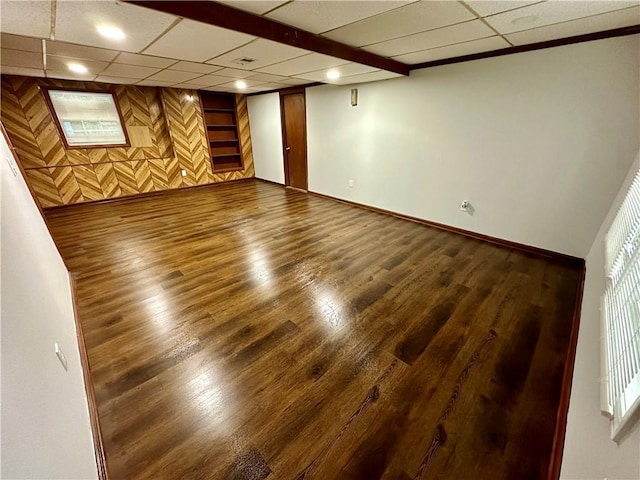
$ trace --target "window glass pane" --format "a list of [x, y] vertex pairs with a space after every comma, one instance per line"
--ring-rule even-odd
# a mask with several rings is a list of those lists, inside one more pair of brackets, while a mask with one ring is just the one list
[[49, 90], [49, 96], [69, 146], [114, 145], [125, 145], [127, 142], [114, 101], [113, 95], [109, 93], [83, 92], [53, 90]]

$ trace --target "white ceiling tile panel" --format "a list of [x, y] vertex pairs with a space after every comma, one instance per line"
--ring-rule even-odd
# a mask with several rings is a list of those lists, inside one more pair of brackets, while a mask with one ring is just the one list
[[88, 69], [88, 73], [95, 75], [102, 73], [105, 68], [107, 67], [108, 63], [99, 61], [87, 60], [80, 59], [69, 57], [47, 55], [47, 60], [46, 70], [61, 72], [68, 71], [69, 67], [69, 64], [76, 63], [83, 65]]
[[131, 84], [136, 83], [139, 79], [113, 76], [103, 75], [99, 75], [94, 81], [99, 82], [117, 84]]
[[480, 20], [474, 20], [472, 21], [441, 28], [388, 41], [366, 47], [365, 50], [384, 56], [396, 56], [404, 54], [472, 40], [495, 35], [495, 33], [485, 24]]
[[558, 1], [554, 0], [525, 7], [486, 18], [486, 21], [502, 34], [506, 34], [585, 17], [639, 5], [637, 1]]
[[175, 84], [176, 82], [167, 81], [151, 80], [146, 79], [141, 81], [136, 82], [136, 85], [145, 86], [168, 87]]
[[287, 85], [293, 86], [307, 84], [309, 83], [309, 80], [301, 78], [286, 77], [286, 80], [282, 80], [280, 83]]
[[515, 45], [523, 45], [561, 38], [635, 25], [640, 24], [640, 6], [639, 6], [575, 20], [518, 32], [512, 34], [506, 35], [506, 38]]
[[416, 52], [394, 57], [394, 59], [407, 64], [414, 64], [467, 55], [501, 49], [512, 46], [500, 36], [494, 36], [477, 40]]
[[110, 62], [118, 55], [118, 51], [85, 46], [55, 41], [46, 41], [46, 48], [47, 54], [61, 56], [72, 57], [82, 59], [103, 61]]
[[185, 72], [170, 70], [163, 70], [149, 77], [149, 80], [158, 80], [164, 82], [182, 83], [190, 81], [202, 75], [195, 73]]
[[194, 90], [202, 89], [206, 87], [211, 86], [210, 85], [198, 83], [186, 82], [188, 83], [182, 83], [173, 85], [174, 88], [189, 89], [196, 89]]
[[[337, 70], [343, 78], [351, 75], [355, 75], [374, 72], [379, 70], [379, 69], [355, 63], [346, 64], [333, 67], [329, 70]], [[318, 81], [330, 83], [335, 83], [335, 80], [329, 80], [327, 77], [327, 69], [323, 69], [311, 72], [299, 74], [299, 77], [305, 79], [312, 81]]]
[[140, 80], [159, 72], [161, 69], [150, 67], [111, 63], [102, 73], [104, 75], [136, 79]]
[[526, 1], [506, 0], [499, 0], [495, 1], [489, 0], [473, 0], [464, 2], [471, 7], [476, 12], [483, 17], [522, 7], [535, 3], [539, 3], [541, 0]]
[[279, 83], [275, 83], [271, 82], [273, 83], [265, 83], [253, 88], [263, 91], [266, 90], [270, 90], [281, 89], [290, 87], [290, 85], [287, 85]]
[[0, 52], [0, 62], [2, 65], [26, 68], [43, 69], [43, 58], [42, 53], [32, 52], [2, 48]]
[[228, 83], [232, 80], [230, 77], [222, 76], [215, 74], [212, 75], [206, 75], [193, 80], [194, 83], [200, 83], [206, 86], [218, 85]]
[[176, 60], [172, 59], [132, 53], [123, 52], [115, 59], [114, 63], [142, 66], [160, 68], [166, 68], [176, 63]]
[[23, 36], [2, 33], [0, 37], [0, 44], [1, 48], [34, 52], [42, 52], [42, 40]]
[[316, 53], [312, 53], [307, 55], [263, 68], [258, 70], [263, 73], [268, 73], [286, 76], [294, 76], [298, 74], [305, 73], [326, 68], [334, 67], [345, 63], [345, 60]]
[[240, 78], [246, 78], [254, 74], [255, 72], [250, 71], [231, 68], [224, 68], [215, 72], [216, 75], [221, 76], [239, 79]]
[[[287, 45], [264, 39], [257, 39], [249, 44], [212, 59], [209, 63], [231, 67], [238, 69], [253, 70], [276, 63], [307, 54], [308, 51]], [[255, 59], [255, 61], [242, 65], [237, 62], [238, 59], [243, 57]]]
[[46, 73], [47, 78], [51, 78], [67, 80], [74, 80], [91, 81], [95, 81], [96, 75], [91, 73], [83, 74], [75, 73], [68, 70], [60, 71], [51, 70], [47, 70]]
[[[162, 33], [175, 21], [175, 17], [170, 15], [126, 3], [111, 1], [91, 1], [57, 0], [56, 17], [56, 40], [130, 52], [139, 52]], [[97, 32], [97, 27], [102, 25], [120, 28], [125, 34], [125, 38], [120, 40], [109, 39], [102, 36]]]
[[[256, 87], [265, 83], [266, 82], [259, 81], [255, 81], [244, 79], [243, 80], [248, 88], [252, 88]], [[225, 87], [234, 88], [235, 88], [235, 85], [236, 81], [230, 81], [232, 82], [222, 83], [218, 85]]]
[[357, 75], [350, 76], [346, 77], [342, 77], [334, 82], [334, 83], [342, 85], [346, 85], [360, 83], [392, 79], [403, 76], [395, 73], [382, 70], [379, 71]]
[[51, 23], [51, 1], [2, 0], [0, 4], [0, 32], [44, 38], [50, 37]]
[[181, 71], [196, 73], [205, 74], [209, 74], [222, 69], [222, 67], [220, 66], [185, 61], [181, 61], [171, 66], [171, 69]]
[[354, 46], [362, 46], [380, 42], [457, 23], [476, 18], [473, 14], [460, 3], [451, 1], [427, 1], [415, 3], [345, 26], [324, 34], [328, 38]]
[[251, 72], [253, 74], [245, 78], [252, 80], [260, 80], [266, 82], [277, 82], [275, 83], [286, 81], [289, 77], [282, 76], [270, 74], [258, 73], [254, 74]]
[[268, 0], [221, 0], [219, 2], [238, 9], [261, 15], [281, 5], [286, 4], [289, 0], [272, 1]]
[[45, 72], [41, 69], [36, 69], [19, 67], [7, 66], [2, 65], [0, 68], [0, 73], [10, 75], [19, 75], [33, 77], [45, 77]]
[[324, 32], [409, 4], [411, 1], [361, 1], [357, 0], [353, 1], [295, 1], [279, 8], [264, 16], [295, 27], [315, 33]]
[[256, 37], [190, 20], [185, 19], [173, 27], [144, 52], [148, 54], [197, 62], [203, 62], [231, 50], [241, 46], [255, 39]]

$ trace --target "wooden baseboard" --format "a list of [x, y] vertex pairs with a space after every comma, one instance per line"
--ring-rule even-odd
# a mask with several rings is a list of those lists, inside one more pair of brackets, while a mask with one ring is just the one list
[[563, 374], [560, 398], [556, 419], [556, 425], [548, 473], [548, 480], [559, 480], [561, 471], [564, 446], [568, 413], [577, 348], [583, 293], [586, 274], [586, 269], [583, 265], [577, 289], [573, 315], [569, 346], [568, 350]]
[[571, 265], [577, 268], [584, 268], [585, 260], [581, 258], [532, 246], [495, 237], [436, 222], [431, 221], [368, 205], [341, 199], [316, 192], [310, 191], [307, 193], [323, 198], [354, 206], [378, 213], [390, 215], [395, 217], [458, 234], [471, 238], [483, 241], [529, 254]]
[[109, 476], [106, 459], [101, 428], [100, 424], [94, 387], [83, 331], [79, 316], [79, 312], [77, 304], [77, 292], [74, 274], [69, 271], [69, 276], [77, 339], [80, 356], [81, 366], [83, 373], [85, 389], [87, 399], [90, 421], [92, 432], [97, 470], [99, 480], [109, 480]]
[[123, 202], [158, 196], [178, 193], [187, 190], [214, 187], [234, 183], [245, 182], [255, 179], [252, 177], [237, 179], [200, 185], [188, 186], [158, 191], [142, 193], [117, 197], [86, 202], [53, 206], [44, 208], [44, 212], [57, 210], [71, 207], [88, 205], [105, 204], [117, 202]]

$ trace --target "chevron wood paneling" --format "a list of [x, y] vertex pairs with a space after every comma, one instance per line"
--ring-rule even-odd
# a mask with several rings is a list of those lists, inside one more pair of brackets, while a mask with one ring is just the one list
[[[34, 191], [45, 208], [186, 187], [253, 177], [254, 171], [246, 98], [241, 95], [237, 95], [237, 114], [245, 168], [241, 171], [213, 174], [203, 116], [197, 91], [192, 90], [119, 85], [2, 75], [1, 118]], [[39, 86], [45, 86], [71, 89], [114, 90], [131, 142], [131, 147], [71, 149], [66, 150]], [[187, 175], [183, 177], [180, 170], [185, 170]]]

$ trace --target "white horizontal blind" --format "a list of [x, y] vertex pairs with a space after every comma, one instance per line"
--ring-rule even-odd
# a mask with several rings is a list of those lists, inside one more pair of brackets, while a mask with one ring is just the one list
[[603, 300], [603, 311], [606, 330], [608, 401], [610, 409], [613, 414], [613, 438], [619, 436], [627, 419], [631, 417], [640, 403], [640, 208], [640, 171], [636, 176], [606, 236], [606, 264], [607, 284]]

